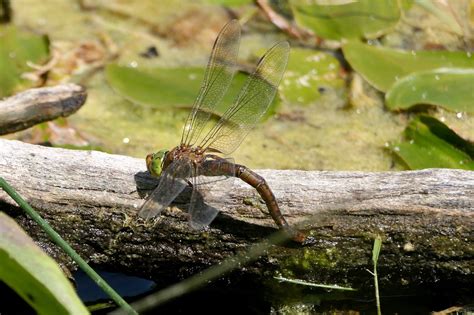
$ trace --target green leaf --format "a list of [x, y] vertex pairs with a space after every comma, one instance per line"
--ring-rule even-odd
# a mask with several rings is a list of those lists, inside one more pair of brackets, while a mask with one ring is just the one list
[[462, 52], [440, 51], [407, 51], [378, 46], [372, 46], [356, 41], [352, 41], [343, 46], [343, 52], [346, 59], [355, 70], [359, 73], [372, 85], [379, 90], [385, 92], [399, 79], [414, 72], [431, 70], [444, 67], [453, 68], [474, 68], [474, 58], [471, 53]]
[[280, 93], [283, 99], [289, 103], [294, 104], [306, 105], [320, 98], [321, 94], [318, 88], [344, 88], [345, 83], [339, 74], [341, 66], [338, 60], [333, 56], [327, 53], [313, 50], [312, 49], [294, 48], [291, 50], [289, 62], [280, 87]]
[[69, 280], [65, 277], [60, 268], [53, 259], [43, 252], [25, 232], [17, 225], [15, 221], [0, 211], [0, 279], [14, 290], [40, 314], [89, 314], [89, 313], [78, 297]]
[[[196, 97], [200, 89], [205, 69], [203, 68], [152, 68], [148, 69], [127, 67], [114, 64], [109, 64], [106, 68], [106, 77], [108, 82], [114, 90], [125, 98], [133, 102], [138, 104], [162, 109], [171, 108], [191, 108]], [[229, 89], [223, 99], [217, 106], [214, 114], [219, 115], [223, 114], [233, 101], [243, 85], [248, 75], [239, 72], [235, 76]], [[276, 97], [266, 114], [274, 113], [277, 104]]]
[[115, 64], [109, 64], [106, 68], [106, 79], [111, 86], [116, 92], [132, 102], [142, 105], [159, 108], [180, 107], [188, 107], [192, 106], [194, 99], [197, 95], [204, 74], [204, 70], [200, 68], [176, 68], [172, 69], [162, 68], [146, 69], [123, 66]]
[[369, 37], [377, 37], [396, 25], [400, 17], [400, 9], [397, 1], [389, 0], [381, 0], [375, 1], [371, 0], [349, 1], [325, 1], [289, 0], [297, 23], [311, 30], [317, 35], [324, 38], [337, 40], [354, 38]]
[[34, 70], [28, 66], [27, 62], [35, 64], [41, 64], [47, 61], [49, 54], [49, 44], [46, 36], [37, 35], [29, 32], [21, 31], [12, 26], [0, 26], [0, 98], [13, 94], [18, 91], [35, 85], [35, 82], [21, 78], [22, 73]]
[[372, 258], [374, 266], [375, 267], [376, 267], [378, 260], [381, 248], [382, 242], [382, 240], [380, 236], [377, 236], [374, 240], [373, 250], [372, 254]]
[[421, 115], [411, 121], [405, 131], [406, 142], [391, 145], [391, 150], [405, 162], [410, 169], [439, 168], [456, 168], [470, 170], [474, 170], [474, 145], [458, 136], [457, 134], [444, 124], [436, 119], [429, 116]]
[[435, 70], [420, 72], [416, 72], [405, 77], [395, 83], [385, 95], [387, 107], [392, 110], [406, 109], [417, 104], [424, 104], [437, 105], [455, 111], [459, 111], [474, 112], [474, 69], [450, 68], [440, 68]]
[[431, 116], [425, 115], [419, 115], [418, 118], [422, 123], [429, 127], [430, 131], [437, 137], [449, 143], [458, 149], [467, 153], [470, 157], [470, 158], [474, 159], [474, 144], [462, 138], [458, 135], [451, 129], [443, 123], [437, 119]]

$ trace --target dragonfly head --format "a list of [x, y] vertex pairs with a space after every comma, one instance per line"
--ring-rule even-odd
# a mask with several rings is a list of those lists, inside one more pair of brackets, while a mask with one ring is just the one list
[[146, 158], [146, 162], [148, 171], [154, 176], [155, 176], [159, 177], [161, 174], [163, 170], [163, 166], [166, 156], [167, 155], [169, 151], [165, 150], [161, 150], [155, 153], [149, 154], [148, 154]]

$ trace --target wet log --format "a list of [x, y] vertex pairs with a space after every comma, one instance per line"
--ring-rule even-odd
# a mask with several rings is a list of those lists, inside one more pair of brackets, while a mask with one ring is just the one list
[[26, 129], [39, 123], [55, 119], [59, 117], [67, 117], [75, 112], [85, 103], [87, 95], [85, 88], [75, 84], [64, 84], [59, 86], [30, 89], [0, 101], [0, 135], [2, 135]]
[[[372, 245], [377, 234], [383, 238], [383, 244], [378, 266], [381, 285], [387, 288], [395, 286], [408, 287], [444, 281], [467, 284], [473, 281], [474, 253], [474, 171], [440, 169], [428, 169], [417, 171], [390, 172], [299, 171], [295, 170], [265, 170], [257, 171], [267, 180], [290, 223], [294, 225], [303, 221], [302, 229], [317, 239], [315, 244], [304, 247], [289, 243], [271, 246], [262, 257], [239, 272], [246, 274], [254, 274], [260, 277], [278, 274], [311, 280], [320, 283], [336, 283], [360, 287], [372, 284], [372, 276], [364, 270], [371, 269]], [[185, 211], [191, 190], [185, 190], [158, 220], [146, 222], [136, 214], [146, 195], [157, 185], [157, 180], [148, 175], [144, 160], [99, 152], [49, 148], [0, 139], [0, 176], [4, 177], [84, 257], [96, 265], [158, 280], [162, 283], [191, 275], [204, 268], [217, 263], [254, 243], [268, 238], [276, 229], [256, 191], [237, 179], [229, 179], [211, 184], [211, 190], [205, 193], [206, 200], [218, 205], [221, 212], [208, 229], [195, 232], [188, 227]], [[61, 262], [67, 262], [67, 258], [50, 242], [42, 231], [18, 209], [4, 192], [0, 191], [0, 209], [14, 217], [43, 248]]]

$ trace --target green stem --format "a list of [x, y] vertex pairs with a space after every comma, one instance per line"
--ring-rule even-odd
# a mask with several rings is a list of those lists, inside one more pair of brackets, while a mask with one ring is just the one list
[[376, 300], [377, 314], [381, 315], [380, 297], [379, 294], [378, 278], [377, 271], [377, 265], [379, 257], [382, 244], [382, 239], [380, 235], [377, 235], [375, 239], [372, 253], [372, 257], [374, 269], [373, 273], [369, 271], [373, 276], [374, 277], [375, 289]]
[[138, 314], [131, 306], [90, 267], [68, 243], [40, 216], [2, 177], [0, 177], [0, 187], [27, 213], [49, 236], [54, 242], [68, 254], [89, 277], [125, 311], [129, 314]]
[[380, 299], [379, 292], [378, 280], [377, 271], [376, 265], [374, 265], [374, 270], [373, 275], [374, 273], [375, 290], [376, 300], [377, 314], [380, 315], [382, 314], [381, 311]]

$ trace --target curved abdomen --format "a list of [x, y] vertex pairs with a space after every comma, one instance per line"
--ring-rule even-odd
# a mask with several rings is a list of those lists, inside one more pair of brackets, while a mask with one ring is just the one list
[[256, 189], [259, 194], [266, 204], [267, 207], [271, 216], [277, 225], [285, 230], [294, 241], [301, 243], [306, 243], [306, 236], [302, 234], [302, 233], [291, 228], [282, 214], [278, 204], [274, 195], [267, 183], [265, 179], [245, 166], [233, 163], [221, 158], [216, 159], [203, 162], [203, 168], [206, 176], [228, 176], [237, 177]]

